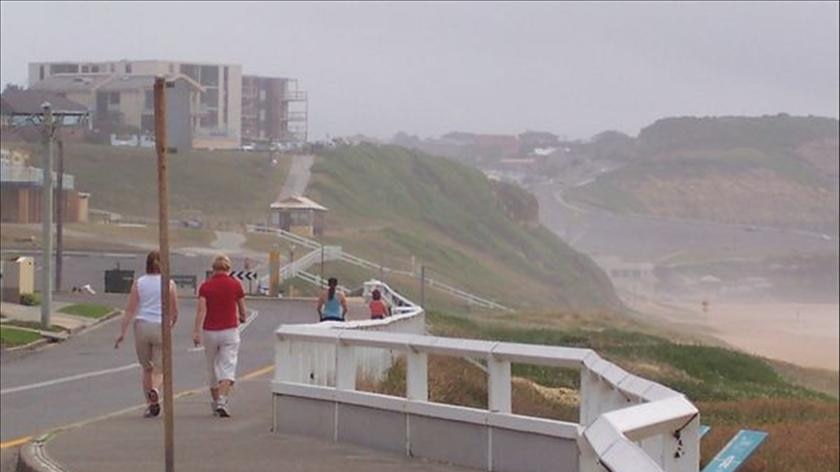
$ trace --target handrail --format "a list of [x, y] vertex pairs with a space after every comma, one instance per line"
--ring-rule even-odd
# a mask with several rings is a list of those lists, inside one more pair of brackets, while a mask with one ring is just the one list
[[[474, 305], [485, 308], [509, 311], [509, 308], [491, 300], [475, 295], [431, 278], [427, 278], [426, 282], [432, 287]], [[262, 226], [248, 225], [249, 231], [273, 233], [286, 240], [317, 251], [322, 247], [327, 247], [315, 241], [279, 228], [269, 228]], [[340, 254], [340, 260], [370, 270], [376, 270], [408, 277], [417, 277], [416, 273], [389, 268], [351, 254], [338, 247]]]

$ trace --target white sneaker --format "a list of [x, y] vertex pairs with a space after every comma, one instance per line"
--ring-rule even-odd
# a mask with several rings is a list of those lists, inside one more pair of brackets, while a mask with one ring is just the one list
[[224, 417], [222, 418], [230, 417], [230, 412], [227, 405], [227, 397], [220, 397], [216, 404], [216, 408], [215, 410], [219, 417]]

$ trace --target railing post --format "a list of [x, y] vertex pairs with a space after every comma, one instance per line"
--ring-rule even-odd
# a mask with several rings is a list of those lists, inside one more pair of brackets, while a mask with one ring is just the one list
[[406, 395], [408, 400], [424, 401], [428, 401], [428, 369], [427, 354], [410, 350], [407, 354], [406, 381]]
[[301, 382], [300, 376], [298, 372], [295, 363], [296, 359], [293, 350], [293, 342], [286, 339], [278, 339], [275, 343], [275, 372], [274, 377], [275, 381], [280, 381]]
[[356, 386], [356, 370], [355, 351], [353, 346], [344, 345], [339, 342], [336, 346], [336, 359], [335, 388], [343, 390], [355, 390]]
[[506, 413], [511, 413], [512, 394], [511, 393], [511, 362], [498, 360], [491, 356], [488, 360], [488, 408], [491, 412]]
[[604, 472], [605, 469], [599, 464], [597, 455], [586, 438], [581, 436], [578, 438], [579, 458], [579, 466], [578, 468], [579, 472]]
[[698, 414], [680, 431], [673, 435], [661, 435], [663, 448], [661, 466], [662, 464], [663, 470], [677, 472], [697, 472], [699, 469], [699, 463], [700, 459], [699, 448], [700, 441], [699, 434], [700, 418]]

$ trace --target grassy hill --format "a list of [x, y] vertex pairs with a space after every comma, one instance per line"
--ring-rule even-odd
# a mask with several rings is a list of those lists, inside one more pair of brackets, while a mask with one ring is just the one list
[[512, 306], [553, 307], [564, 309], [613, 310], [619, 306], [607, 276], [587, 257], [574, 251], [546, 228], [519, 221], [509, 213], [529, 199], [522, 195], [510, 195], [513, 191], [507, 187], [500, 193], [480, 171], [447, 160], [398, 147], [363, 144], [323, 151], [312, 167], [312, 179], [307, 193], [331, 209], [327, 217], [327, 240], [373, 261], [388, 259], [385, 265], [405, 267], [411, 258], [427, 266], [432, 277], [442, 278], [463, 288]]
[[[168, 155], [168, 162], [170, 201], [170, 213], [174, 219], [199, 215], [206, 221], [235, 224], [265, 221], [269, 204], [275, 200], [288, 170], [288, 156], [273, 166], [268, 153], [233, 151], [203, 151], [195, 150]], [[153, 149], [104, 146], [82, 143], [66, 143], [65, 148], [65, 172], [75, 175], [76, 189], [92, 193], [91, 207], [133, 216], [157, 218], [157, 177], [156, 156]], [[28, 146], [32, 151], [33, 165], [40, 166], [40, 151], [38, 147]]]
[[648, 213], [663, 216], [696, 218], [736, 223], [806, 228], [836, 234], [838, 226], [838, 120], [825, 118], [779, 115], [762, 117], [672, 118], [661, 120], [642, 130], [637, 139], [609, 140], [602, 146], [596, 141], [590, 154], [626, 163], [623, 168], [602, 176], [590, 184], [571, 190], [568, 195], [575, 200], [624, 212]]
[[[341, 245], [352, 252], [391, 267], [410, 269], [412, 256], [417, 265], [426, 264], [428, 276], [511, 306], [546, 307], [595, 311], [613, 311], [620, 305], [606, 276], [585, 256], [575, 252], [544, 227], [535, 224], [535, 199], [516, 186], [493, 184], [479, 171], [443, 159], [392, 147], [360, 145], [327, 150], [317, 157], [307, 193], [330, 208], [326, 243]], [[169, 155], [171, 210], [174, 219], [200, 214], [206, 222], [231, 225], [265, 222], [269, 204], [274, 201], [288, 171], [290, 157], [282, 155], [274, 166], [268, 154], [230, 151], [194, 151]], [[69, 143], [65, 150], [66, 171], [75, 175], [77, 189], [92, 192], [92, 207], [137, 216], [155, 219], [157, 212], [156, 156], [152, 150]], [[355, 287], [376, 274], [344, 264], [330, 263], [325, 268], [327, 273], [339, 275], [347, 286]], [[419, 300], [418, 281], [405, 277], [387, 279], [403, 288], [408, 296]], [[248, 247], [265, 251], [278, 242], [275, 238], [250, 234]], [[427, 300], [437, 307], [462, 309], [451, 299], [429, 289]], [[194, 245], [209, 244], [213, 234], [194, 234], [182, 234]], [[24, 227], [3, 244], [31, 236]], [[33, 165], [38, 165], [38, 152], [33, 152]], [[131, 235], [121, 233], [117, 239], [131, 239]], [[75, 228], [81, 238], [86, 228]]]

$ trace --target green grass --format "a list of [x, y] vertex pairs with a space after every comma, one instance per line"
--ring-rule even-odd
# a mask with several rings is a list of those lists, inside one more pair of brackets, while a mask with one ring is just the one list
[[[268, 214], [268, 206], [275, 200], [289, 167], [289, 156], [281, 157], [277, 166], [272, 166], [269, 153], [230, 151], [208, 151], [194, 150], [169, 155], [168, 160], [170, 203], [170, 217], [175, 218], [187, 218], [198, 212], [203, 213], [205, 221], [217, 221], [235, 224], [264, 222]], [[74, 175], [76, 188], [92, 194], [90, 207], [131, 215], [153, 218], [157, 217], [157, 177], [156, 156], [153, 149], [115, 147], [82, 143], [66, 143], [65, 148], [66, 171]], [[38, 165], [39, 154], [33, 146], [33, 165]]]
[[[667, 338], [624, 329], [607, 328], [602, 329], [580, 326], [562, 330], [543, 327], [516, 327], [509, 324], [487, 321], [480, 323], [466, 318], [430, 312], [426, 318], [434, 334], [522, 343], [589, 348], [633, 373], [661, 383], [682, 392], [695, 401], [725, 401], [755, 398], [793, 398], [828, 399], [827, 395], [794, 384], [787, 380], [766, 360], [730, 349], [694, 344], [678, 344]], [[579, 384], [577, 373], [568, 370], [515, 365], [513, 373], [545, 386], [577, 388]]]
[[444, 159], [394, 146], [363, 145], [345, 146], [320, 153], [312, 169], [312, 178], [308, 192], [317, 200], [330, 208], [327, 218], [327, 244], [340, 244], [353, 253], [374, 261], [388, 260], [385, 265], [398, 265], [393, 261], [409, 261], [413, 255], [418, 265], [425, 264], [431, 276], [510, 306], [552, 306], [566, 309], [611, 310], [620, 306], [606, 275], [587, 257], [577, 253], [544, 227], [522, 224], [510, 214], [511, 209], [520, 207], [525, 196], [509, 192], [498, 193], [481, 172]]
[[31, 343], [40, 339], [41, 337], [38, 333], [14, 328], [3, 325], [4, 326], [0, 326], [0, 343], [4, 347], [13, 347], [25, 345]]
[[59, 312], [77, 316], [97, 319], [109, 314], [113, 311], [112, 307], [102, 305], [85, 303], [78, 304], [75, 304], [64, 307], [58, 310]]
[[[15, 320], [10, 320], [3, 323], [4, 326], [13, 326], [26, 328], [38, 330], [44, 330], [42, 327], [40, 322], [31, 321]], [[65, 330], [61, 326], [55, 325], [51, 325], [44, 331], [56, 332], [60, 332]]]

